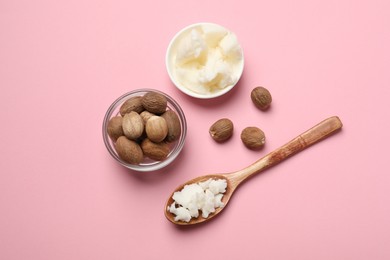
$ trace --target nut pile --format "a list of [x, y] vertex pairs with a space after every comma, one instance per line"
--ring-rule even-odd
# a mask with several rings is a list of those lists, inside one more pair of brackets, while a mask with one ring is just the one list
[[149, 92], [141, 96], [131, 97], [122, 104], [119, 110], [119, 115], [112, 117], [108, 123], [107, 132], [110, 137], [115, 144], [114, 147], [119, 157], [123, 160], [131, 164], [139, 164], [143, 162], [146, 157], [158, 161], [164, 160], [170, 153], [173, 142], [179, 139], [181, 132], [181, 125], [180, 120], [177, 114], [167, 106], [167, 100], [165, 96], [156, 92]]
[[[217, 142], [220, 143], [227, 141], [233, 134], [234, 127], [233, 122], [227, 118], [223, 118], [218, 120], [211, 125], [209, 129], [209, 133], [212, 139]], [[250, 126], [243, 129], [240, 136], [243, 144], [248, 148], [252, 150], [256, 150], [262, 148], [265, 143], [265, 135], [263, 131], [259, 128], [254, 126]], [[251, 92], [251, 99], [255, 106], [261, 110], [266, 111], [270, 106], [272, 101], [272, 97], [270, 93], [266, 88], [260, 86], [254, 88]]]

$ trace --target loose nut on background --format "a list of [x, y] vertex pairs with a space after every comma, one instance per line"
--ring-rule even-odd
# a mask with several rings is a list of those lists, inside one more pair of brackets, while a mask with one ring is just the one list
[[257, 127], [246, 127], [241, 133], [241, 139], [245, 146], [250, 149], [258, 149], [262, 147], [265, 143], [265, 135], [263, 131]]
[[233, 135], [233, 131], [234, 127], [233, 123], [230, 119], [224, 118], [218, 120], [214, 123], [212, 125], [209, 129], [209, 133], [212, 138], [217, 142], [223, 142], [227, 140]]
[[251, 91], [251, 99], [253, 103], [254, 103], [256, 107], [262, 110], [266, 110], [270, 105], [272, 101], [272, 97], [270, 93], [266, 88], [260, 86], [255, 88]]
[[131, 164], [140, 164], [143, 160], [143, 153], [141, 148], [139, 144], [138, 144], [134, 141], [127, 139], [128, 138], [124, 136], [120, 136], [117, 140], [115, 144], [115, 149], [117, 152], [119, 157], [123, 160]]
[[168, 128], [168, 133], [166, 137], [166, 141], [171, 142], [175, 141], [176, 140], [180, 137], [181, 133], [181, 127], [180, 120], [177, 114], [172, 110], [167, 110], [163, 115], [162, 113], [161, 117], [164, 118], [167, 124]]
[[145, 156], [149, 157], [149, 158], [154, 160], [161, 161], [165, 159], [169, 154], [170, 150], [170, 148], [169, 144], [164, 142], [156, 143], [153, 142], [147, 138], [143, 140], [141, 144], [141, 148]]
[[135, 140], [141, 136], [144, 131], [144, 125], [143, 121], [141, 117], [137, 112], [132, 111], [129, 113], [125, 114], [122, 121], [122, 125], [123, 131], [126, 137], [132, 140]]
[[107, 126], [107, 132], [110, 137], [113, 141], [116, 141], [119, 137], [124, 135], [122, 125], [122, 119], [124, 119], [120, 116], [115, 116], [110, 119]]
[[145, 129], [147, 137], [152, 141], [157, 143], [163, 141], [167, 135], [168, 133], [168, 127], [166, 122], [165, 119], [159, 116], [154, 116], [150, 117], [146, 124]]
[[165, 112], [167, 108], [167, 101], [166, 97], [158, 93], [154, 92], [148, 92], [142, 97], [141, 101], [144, 108], [148, 111], [155, 114], [159, 115]]
[[144, 109], [144, 108], [141, 101], [143, 97], [139, 96], [135, 96], [130, 98], [123, 103], [120, 108], [120, 114], [123, 116], [128, 113], [132, 111], [134, 111], [138, 113], [141, 113]]

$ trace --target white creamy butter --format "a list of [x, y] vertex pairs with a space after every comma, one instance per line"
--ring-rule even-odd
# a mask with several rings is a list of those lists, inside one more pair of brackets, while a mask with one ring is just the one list
[[175, 85], [182, 87], [191, 92], [201, 95], [212, 95], [222, 90], [233, 87], [237, 82], [242, 74], [243, 66], [243, 54], [240, 46], [234, 33], [233, 33], [221, 26], [209, 23], [204, 23], [191, 26], [179, 33], [174, 39], [170, 45], [167, 56], [167, 61], [168, 71]]
[[227, 183], [225, 179], [214, 179], [210, 178], [207, 181], [185, 185], [182, 190], [174, 193], [172, 199], [173, 197], [174, 202], [166, 209], [170, 212], [175, 215], [175, 221], [180, 221], [189, 222], [193, 218], [198, 218], [200, 210], [203, 218], [208, 218], [210, 214], [214, 213], [217, 208], [225, 206], [222, 199], [227, 187]]

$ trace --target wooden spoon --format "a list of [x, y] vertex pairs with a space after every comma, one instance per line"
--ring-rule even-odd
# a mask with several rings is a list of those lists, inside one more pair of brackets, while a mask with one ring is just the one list
[[216, 179], [225, 179], [227, 182], [227, 186], [226, 191], [222, 199], [222, 201], [226, 206], [238, 186], [245, 180], [251, 176], [264, 170], [301, 151], [313, 144], [331, 135], [331, 134], [342, 128], [342, 123], [338, 117], [334, 116], [323, 121], [311, 128], [289, 142], [277, 149], [258, 160], [249, 166], [241, 170], [224, 174], [211, 174], [195, 178], [177, 187], [166, 202], [164, 210], [166, 218], [171, 222], [178, 225], [193, 225], [208, 221], [218, 215], [222, 211], [224, 207], [220, 208], [217, 208], [215, 212], [210, 214], [208, 218], [203, 218], [201, 215], [197, 218], [192, 218], [189, 222], [179, 221], [175, 221], [175, 215], [169, 212], [168, 207], [174, 202], [172, 197], [174, 192], [182, 190], [185, 185], [205, 181], [211, 178]]

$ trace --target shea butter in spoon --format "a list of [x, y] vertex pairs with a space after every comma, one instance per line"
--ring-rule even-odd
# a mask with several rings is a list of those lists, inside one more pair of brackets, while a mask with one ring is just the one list
[[224, 203], [222, 201], [223, 196], [226, 191], [227, 183], [225, 179], [210, 178], [206, 180], [201, 182], [188, 184], [184, 186], [182, 190], [174, 192], [172, 197], [173, 201], [170, 206], [167, 207], [167, 210], [171, 213], [175, 215], [175, 221], [182, 221], [189, 222], [193, 217], [195, 218], [199, 217], [199, 211], [201, 211], [201, 216], [204, 218], [208, 218], [209, 215], [215, 212], [216, 209], [224, 206]]
[[244, 64], [243, 53], [235, 34], [227, 29], [219, 25], [211, 23], [200, 23], [186, 27], [177, 34], [170, 43], [167, 51], [166, 62], [168, 73], [173, 83], [183, 92], [191, 96], [199, 98], [210, 98], [219, 96], [227, 92], [236, 85], [242, 74]]

